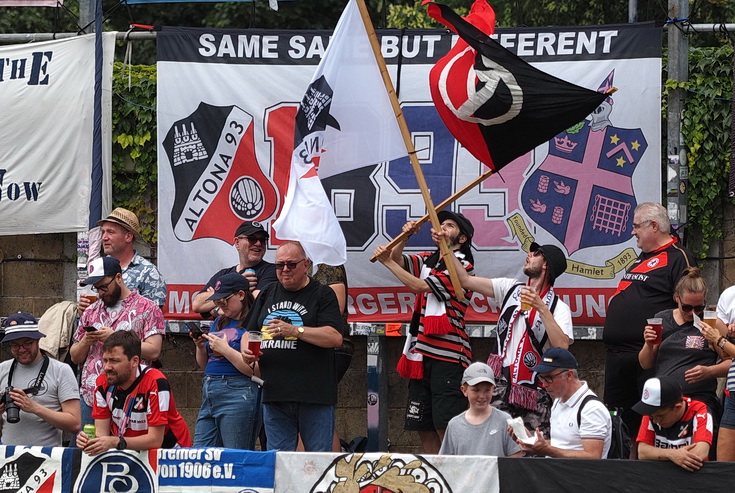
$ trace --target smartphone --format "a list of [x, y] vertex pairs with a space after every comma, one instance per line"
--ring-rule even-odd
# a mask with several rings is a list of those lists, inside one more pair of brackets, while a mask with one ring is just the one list
[[189, 332], [194, 339], [197, 339], [202, 336], [203, 332], [200, 327], [200, 326], [195, 323], [191, 322], [188, 322], [184, 324], [187, 328]]
[[91, 332], [99, 330], [96, 327], [92, 326], [82, 326], [82, 328], [83, 330]]

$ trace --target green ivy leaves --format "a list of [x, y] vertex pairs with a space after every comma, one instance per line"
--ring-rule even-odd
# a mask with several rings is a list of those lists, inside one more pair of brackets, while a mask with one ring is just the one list
[[731, 120], [732, 116], [733, 72], [733, 46], [723, 46], [716, 48], [691, 48], [689, 54], [689, 82], [667, 80], [664, 84], [664, 95], [665, 101], [672, 89], [681, 88], [688, 91], [682, 123], [682, 130], [687, 148], [687, 157], [689, 169], [688, 219], [691, 233], [688, 238], [698, 240], [688, 245], [699, 258], [706, 258], [711, 243], [722, 237], [723, 213], [727, 199], [727, 185], [729, 168]]

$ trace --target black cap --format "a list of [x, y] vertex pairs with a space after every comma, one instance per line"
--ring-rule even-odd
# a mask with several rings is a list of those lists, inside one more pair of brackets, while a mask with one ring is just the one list
[[537, 373], [545, 373], [557, 368], [564, 369], [578, 369], [578, 364], [572, 353], [565, 349], [556, 347], [547, 350], [541, 358], [541, 362], [532, 368], [531, 370]]
[[265, 233], [266, 238], [270, 238], [268, 233], [260, 222], [254, 221], [244, 221], [237, 229], [235, 233], [235, 237], [242, 236], [240, 235], [249, 236], [259, 232]]
[[632, 406], [633, 410], [642, 415], [650, 415], [654, 413], [659, 409], [671, 406], [681, 401], [683, 397], [681, 386], [674, 377], [659, 377], [649, 379], [645, 382], [642, 395], [641, 401]]
[[212, 301], [224, 298], [240, 291], [241, 290], [248, 291], [250, 286], [249, 280], [240, 274], [236, 273], [231, 273], [221, 276], [216, 282], [214, 288], [214, 293], [207, 299]]
[[534, 242], [530, 246], [530, 251], [533, 252], [540, 250], [547, 262], [548, 272], [550, 276], [550, 281], [553, 286], [554, 280], [567, 270], [567, 260], [561, 249], [554, 245], [540, 245]]
[[472, 224], [465, 216], [460, 213], [453, 212], [448, 210], [444, 210], [438, 213], [438, 218], [441, 224], [448, 219], [453, 220], [458, 225], [461, 232], [468, 238], [468, 242], [471, 241], [474, 234], [474, 228]]

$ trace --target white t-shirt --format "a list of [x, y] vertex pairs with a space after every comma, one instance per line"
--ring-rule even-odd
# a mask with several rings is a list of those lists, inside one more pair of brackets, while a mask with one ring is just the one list
[[550, 444], [555, 447], [567, 450], [583, 450], [582, 439], [599, 439], [604, 440], [603, 452], [601, 458], [606, 458], [610, 448], [612, 431], [612, 423], [609, 411], [602, 402], [595, 400], [587, 402], [582, 411], [580, 426], [577, 422], [577, 417], [580, 404], [587, 395], [595, 395], [588, 387], [587, 382], [582, 382], [582, 386], [564, 403], [560, 398], [555, 399], [552, 407], [550, 420], [551, 436]]
[[[559, 299], [554, 310], [553, 315], [555, 320], [569, 340], [573, 343], [573, 326], [571, 312], [568, 305]], [[495, 304], [502, 309], [502, 304], [509, 290], [514, 286], [520, 283], [517, 279], [505, 278], [494, 278], [492, 279]], [[504, 357], [503, 366], [510, 366], [515, 355], [515, 349], [520, 343], [524, 331], [520, 330], [513, 330], [510, 336], [510, 341], [507, 347], [509, 348]], [[533, 331], [540, 342], [546, 332], [546, 328], [542, 322], [539, 326], [540, 331]], [[547, 340], [542, 350], [545, 351], [551, 347], [551, 343]], [[525, 324], [521, 316], [516, 322], [516, 325]], [[516, 293], [520, 293], [519, 289]]]
[[[7, 423], [7, 413], [3, 413], [2, 443], [6, 445], [28, 445], [61, 447], [63, 431], [54, 427], [36, 415], [20, 410], [20, 423]], [[38, 394], [31, 396], [33, 400], [53, 411], [60, 411], [62, 402], [74, 399], [80, 400], [79, 388], [73, 372], [69, 365], [50, 358], [47, 371]], [[14, 371], [12, 384], [13, 388], [27, 389], [33, 385], [41, 369], [44, 359], [40, 359], [30, 365], [17, 364]], [[0, 385], [4, 390], [8, 383], [8, 374], [14, 358], [0, 363]]]
[[735, 322], [735, 286], [731, 286], [722, 292], [719, 298], [717, 306], [717, 317], [727, 323], [731, 323]]
[[[719, 298], [716, 311], [718, 318], [727, 324], [734, 323], [735, 321], [735, 286], [731, 286], [722, 292]], [[731, 392], [735, 392], [735, 358], [728, 371], [727, 382], [727, 390]]]

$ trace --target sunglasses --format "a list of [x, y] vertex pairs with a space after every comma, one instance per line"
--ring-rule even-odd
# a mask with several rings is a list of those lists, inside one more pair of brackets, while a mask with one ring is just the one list
[[540, 381], [546, 384], [552, 383], [556, 377], [560, 375], [565, 373], [567, 370], [563, 370], [561, 371], [547, 376], [539, 375], [538, 378]]
[[700, 313], [703, 312], [706, 307], [705, 305], [697, 305], [681, 304], [680, 306], [682, 311], [687, 312], [691, 312], [693, 309], [696, 313]]
[[296, 268], [300, 262], [304, 261], [307, 259], [302, 259], [296, 262], [277, 262], [274, 264], [276, 269], [280, 271], [284, 269], [284, 267], [288, 267], [289, 270], [292, 270]]
[[250, 245], [253, 245], [258, 243], [259, 242], [265, 245], [267, 241], [267, 237], [262, 235], [258, 236], [238, 236], [237, 238], [240, 240], [244, 240], [246, 239]]
[[539, 248], [533, 252], [532, 251], [532, 256], [535, 257], [540, 255], [545, 257], [543, 250]]
[[233, 297], [235, 293], [232, 294], [224, 298], [213, 300], [213, 303], [218, 307], [226, 307], [231, 297], [232, 298]]

